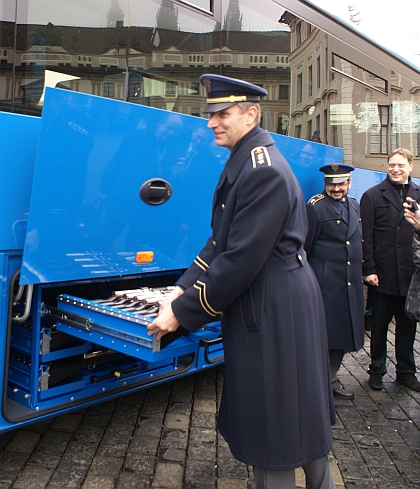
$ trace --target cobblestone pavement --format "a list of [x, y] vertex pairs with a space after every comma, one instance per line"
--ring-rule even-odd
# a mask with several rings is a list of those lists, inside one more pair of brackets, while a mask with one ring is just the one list
[[[36, 423], [0, 436], [0, 489], [53, 489], [64, 488], [103, 489], [253, 489], [252, 468], [240, 463], [233, 458], [223, 438], [216, 433], [216, 417], [223, 379], [223, 367], [217, 367], [194, 375], [54, 418]], [[337, 488], [380, 489], [420, 488], [420, 394], [394, 384], [394, 336], [391, 331], [389, 341], [388, 375], [384, 378], [385, 390], [373, 392], [367, 384], [369, 337], [366, 333], [365, 348], [356, 354], [347, 355], [339, 376], [344, 386], [355, 391], [355, 401], [336, 401], [338, 424], [333, 428], [334, 442], [331, 461]], [[305, 487], [303, 474], [300, 468], [297, 472], [297, 487]], [[420, 357], [420, 334], [415, 346], [417, 363]]]

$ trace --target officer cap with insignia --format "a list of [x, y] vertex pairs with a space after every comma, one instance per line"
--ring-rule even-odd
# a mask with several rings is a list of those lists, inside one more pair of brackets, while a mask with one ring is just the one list
[[205, 74], [200, 77], [200, 82], [206, 89], [208, 97], [206, 106], [203, 111], [205, 113], [214, 113], [228, 108], [239, 102], [254, 102], [259, 103], [262, 97], [266, 96], [269, 93], [264, 89], [245, 81], [224, 76], [215, 74]]
[[351, 165], [339, 163], [332, 164], [324, 165], [318, 169], [324, 173], [324, 180], [328, 183], [334, 184], [343, 183], [347, 181], [350, 177], [352, 172], [355, 168]]

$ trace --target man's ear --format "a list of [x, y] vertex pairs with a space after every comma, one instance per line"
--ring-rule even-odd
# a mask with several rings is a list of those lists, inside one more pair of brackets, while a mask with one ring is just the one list
[[258, 107], [253, 106], [251, 106], [248, 110], [246, 114], [246, 120], [247, 124], [251, 124], [255, 122], [258, 113], [257, 108]]

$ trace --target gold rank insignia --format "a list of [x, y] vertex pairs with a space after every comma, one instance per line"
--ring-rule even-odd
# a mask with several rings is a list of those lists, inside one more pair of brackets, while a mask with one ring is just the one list
[[318, 202], [325, 198], [326, 197], [322, 194], [318, 194], [312, 197], [308, 200], [308, 204], [314, 205]]
[[267, 164], [265, 165], [271, 166], [271, 160], [266, 147], [262, 146], [254, 148], [251, 152], [252, 161], [253, 165], [253, 169], [257, 167], [257, 165], [262, 165]]

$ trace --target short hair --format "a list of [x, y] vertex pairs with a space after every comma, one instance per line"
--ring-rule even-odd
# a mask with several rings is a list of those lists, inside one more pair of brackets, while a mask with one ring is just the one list
[[261, 108], [259, 103], [251, 102], [238, 102], [237, 104], [239, 107], [242, 113], [245, 113], [249, 108], [253, 107], [253, 106], [257, 108], [257, 112], [256, 121], [257, 124], [260, 124], [261, 118]]
[[410, 150], [403, 148], [397, 148], [390, 153], [388, 157], [388, 163], [393, 156], [397, 154], [402, 156], [407, 159], [409, 163], [413, 163], [413, 154]]

